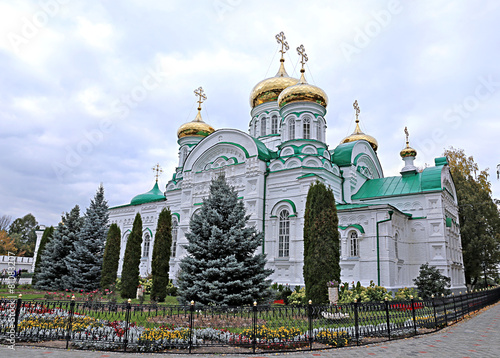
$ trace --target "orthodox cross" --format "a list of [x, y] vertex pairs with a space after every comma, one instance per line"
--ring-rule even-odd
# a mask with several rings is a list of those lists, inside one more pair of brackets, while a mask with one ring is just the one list
[[160, 166], [159, 167], [159, 163], [158, 163], [152, 168], [153, 172], [156, 172], [155, 177], [156, 177], [156, 181], [158, 182], [159, 174], [163, 172]]
[[282, 60], [284, 55], [289, 48], [288, 41], [287, 43], [286, 38], [283, 32], [281, 32], [275, 36], [276, 39], [279, 44], [281, 44], [281, 51], [280, 49], [281, 55]]
[[205, 94], [204, 93], [204, 89], [203, 91], [202, 87], [197, 88], [199, 89], [194, 90], [195, 95], [199, 97], [198, 102], [198, 110], [201, 110], [201, 103], [203, 103], [207, 98]]
[[357, 100], [355, 100], [355, 102], [353, 104], [353, 108], [355, 109], [356, 117], [356, 122], [358, 122], [358, 116], [360, 112], [360, 110]]
[[409, 145], [409, 133], [406, 126], [405, 125], [404, 133], [405, 131], [406, 139], [406, 144]]
[[304, 65], [308, 60], [307, 54], [305, 53], [305, 49], [303, 45], [299, 45], [301, 46], [297, 47], [297, 51], [299, 55], [300, 57], [301, 55], [301, 61], [300, 61], [302, 65], [302, 70], [304, 67]]

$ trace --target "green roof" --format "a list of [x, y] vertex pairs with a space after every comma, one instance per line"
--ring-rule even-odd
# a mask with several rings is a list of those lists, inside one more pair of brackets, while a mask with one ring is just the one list
[[443, 166], [433, 167], [425, 168], [422, 173], [415, 173], [412, 175], [408, 175], [368, 180], [363, 184], [357, 193], [352, 196], [352, 200], [359, 200], [382, 197], [405, 195], [433, 191], [442, 190], [441, 183], [441, 173]]
[[258, 153], [258, 158], [264, 161], [268, 161], [272, 159], [277, 157], [276, 153], [273, 152], [268, 149], [266, 145], [259, 140], [255, 138], [252, 137], [257, 147]]
[[137, 195], [131, 200], [130, 205], [137, 205], [146, 203], [159, 201], [166, 200], [164, 195], [162, 191], [160, 190], [158, 186], [158, 182], [156, 182], [154, 186], [151, 190], [146, 193]]
[[358, 143], [355, 141], [343, 144], [338, 145], [334, 150], [332, 161], [340, 167], [344, 166], [348, 166], [352, 164], [351, 160], [353, 147]]

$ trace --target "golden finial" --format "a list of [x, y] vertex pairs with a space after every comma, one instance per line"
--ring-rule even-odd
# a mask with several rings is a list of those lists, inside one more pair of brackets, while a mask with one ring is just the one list
[[300, 57], [301, 55], [301, 60], [302, 68], [301, 73], [303, 69], [304, 71], [304, 66], [305, 64], [308, 60], [307, 54], [306, 54], [304, 46], [301, 44], [298, 48], [297, 46], [297, 51], [299, 55]]
[[201, 111], [201, 103], [203, 103], [207, 98], [202, 87], [200, 86], [198, 89], [194, 90], [195, 95], [199, 97], [198, 102], [198, 111]]
[[355, 109], [356, 117], [356, 123], [360, 122], [359, 121], [358, 117], [360, 112], [360, 108], [358, 104], [358, 102], [356, 99], [355, 102], [353, 104], [353, 108]]
[[156, 182], [158, 182], [159, 175], [163, 172], [160, 166], [159, 167], [159, 163], [158, 163], [152, 168], [153, 172], [156, 172], [155, 176], [156, 178]]
[[280, 49], [281, 55], [281, 60], [279, 61], [283, 62], [284, 60], [284, 52], [285, 54], [288, 49], [289, 51], [289, 46], [287, 41], [286, 40], [286, 36], [285, 38], [284, 32], [281, 32], [275, 36], [276, 39], [279, 44], [281, 44], [281, 51]]

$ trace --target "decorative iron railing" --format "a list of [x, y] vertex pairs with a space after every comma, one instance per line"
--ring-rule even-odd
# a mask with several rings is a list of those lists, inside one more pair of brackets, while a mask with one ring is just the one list
[[500, 288], [417, 301], [390, 301], [331, 305], [273, 306], [260, 305], [237, 307], [203, 306], [196, 304], [171, 306], [150, 304], [146, 305], [65, 301], [25, 301], [21, 298], [0, 300], [0, 342], [6, 344], [27, 341], [32, 342], [47, 341], [60, 342], [68, 348], [129, 351], [134, 352], [176, 352], [183, 351], [191, 353], [235, 353], [322, 349], [371, 343], [423, 334], [443, 328], [484, 307], [500, 300]]

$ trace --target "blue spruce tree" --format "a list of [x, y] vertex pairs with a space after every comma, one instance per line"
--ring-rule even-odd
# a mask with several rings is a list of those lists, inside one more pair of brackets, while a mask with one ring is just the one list
[[200, 211], [191, 217], [189, 232], [185, 234], [189, 243], [186, 248], [188, 255], [181, 260], [181, 270], [179, 278], [179, 293], [181, 301], [194, 301], [204, 304], [233, 305], [251, 304], [255, 300], [262, 300], [268, 298], [270, 281], [266, 279], [273, 271], [265, 268], [266, 260], [264, 254], [255, 254], [263, 238], [263, 233], [257, 233], [255, 228], [246, 226], [249, 220], [242, 201], [237, 199], [238, 195], [235, 189], [227, 184], [223, 175], [212, 181], [208, 198], [204, 199]]
[[50, 290], [63, 290], [70, 287], [66, 287], [63, 278], [69, 275], [69, 272], [66, 263], [67, 256], [74, 250], [73, 244], [76, 240], [81, 229], [83, 218], [80, 217], [80, 210], [77, 204], [70, 212], [62, 216], [62, 220], [58, 225], [54, 232], [53, 236], [43, 251], [41, 258], [40, 271], [37, 275], [37, 280], [36, 287], [41, 289]]
[[107, 224], [109, 216], [107, 203], [104, 197], [104, 189], [101, 183], [85, 214], [83, 221], [83, 225], [77, 238], [74, 244], [74, 250], [66, 257], [66, 263], [69, 274], [63, 278], [65, 287], [77, 290], [92, 291], [100, 288], [102, 264], [104, 251], [108, 228]]

